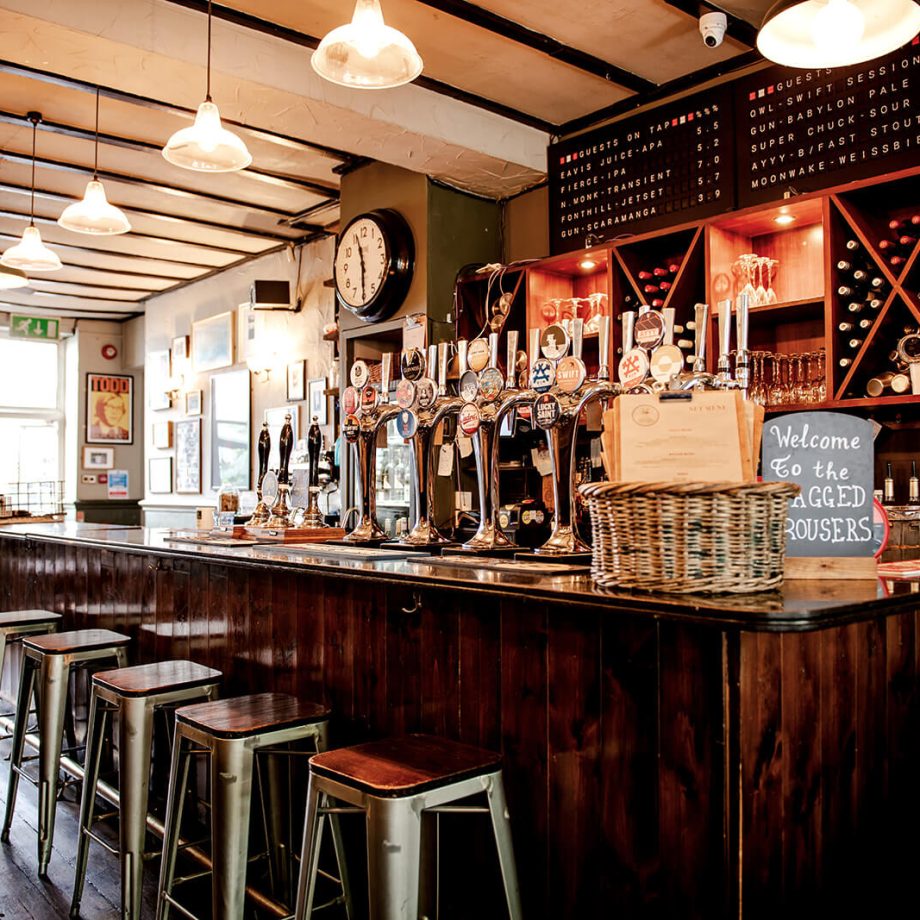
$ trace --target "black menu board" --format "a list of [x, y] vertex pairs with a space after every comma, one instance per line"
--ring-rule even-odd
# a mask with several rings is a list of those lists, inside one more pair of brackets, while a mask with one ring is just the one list
[[590, 234], [598, 240], [608, 240], [624, 233], [638, 233], [715, 214], [733, 207], [734, 191], [730, 88], [719, 88], [674, 102], [549, 147], [548, 156], [552, 252], [563, 252], [584, 247]]
[[781, 199], [790, 187], [800, 194], [920, 164], [920, 38], [882, 58], [852, 67], [812, 72], [773, 66], [734, 82], [739, 208]]

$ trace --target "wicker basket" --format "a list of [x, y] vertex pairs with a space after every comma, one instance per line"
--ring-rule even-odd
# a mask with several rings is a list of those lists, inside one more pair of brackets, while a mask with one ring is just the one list
[[593, 483], [579, 489], [590, 511], [593, 536], [592, 576], [599, 586], [676, 593], [747, 593], [772, 589], [783, 581], [787, 503], [800, 491], [796, 484], [781, 482], [760, 483]]

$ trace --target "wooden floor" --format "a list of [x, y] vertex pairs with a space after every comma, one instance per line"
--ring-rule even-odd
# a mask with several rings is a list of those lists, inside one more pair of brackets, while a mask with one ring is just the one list
[[[0, 919], [5, 920], [64, 920], [68, 919], [74, 878], [74, 866], [78, 821], [78, 806], [75, 800], [79, 787], [68, 788], [58, 804], [53, 853], [47, 880], [40, 880], [37, 875], [37, 790], [30, 784], [21, 780], [9, 844], [0, 844]], [[120, 920], [120, 877], [116, 858], [94, 843], [90, 850], [89, 869], [81, 907], [81, 916], [87, 920]], [[156, 883], [159, 861], [153, 861], [145, 874], [144, 897], [144, 916], [155, 917]], [[9, 771], [9, 741], [0, 742], [0, 812], [5, 811]]]

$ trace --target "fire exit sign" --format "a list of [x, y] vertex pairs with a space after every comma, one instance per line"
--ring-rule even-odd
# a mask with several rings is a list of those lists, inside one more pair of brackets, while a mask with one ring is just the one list
[[55, 340], [59, 339], [59, 320], [52, 318], [47, 318], [18, 315], [13, 314], [10, 320], [10, 337], [15, 337], [35, 339]]

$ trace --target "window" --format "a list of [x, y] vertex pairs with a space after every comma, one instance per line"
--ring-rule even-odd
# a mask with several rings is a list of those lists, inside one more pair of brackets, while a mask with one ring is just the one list
[[59, 347], [56, 343], [0, 338], [0, 408], [58, 410]]

